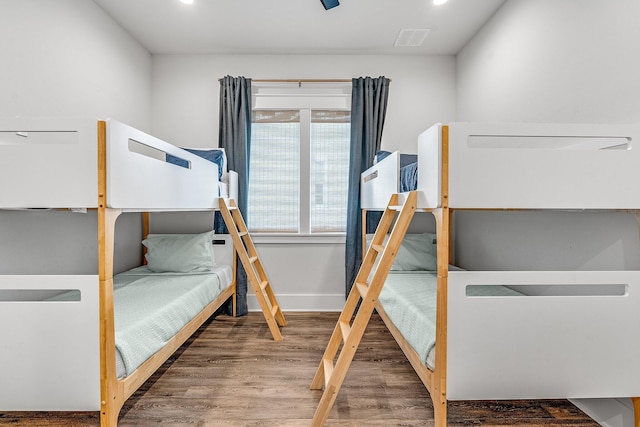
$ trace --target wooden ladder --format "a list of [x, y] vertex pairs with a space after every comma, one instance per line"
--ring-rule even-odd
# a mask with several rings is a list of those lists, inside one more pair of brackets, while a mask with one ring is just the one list
[[[312, 426], [319, 427], [324, 425], [355, 354], [378, 299], [381, 290], [416, 209], [417, 192], [409, 192], [403, 204], [399, 206], [399, 194], [393, 194], [374, 235], [372, 242], [367, 251], [341, 314], [333, 332], [311, 385], [311, 389], [325, 389], [312, 420]], [[385, 237], [391, 229], [389, 239], [385, 245]], [[372, 270], [374, 271], [371, 281], [368, 281]], [[374, 262], [381, 256], [376, 268]], [[334, 364], [338, 352], [337, 360]]]
[[261, 261], [236, 202], [232, 199], [227, 200], [219, 198], [219, 208], [229, 232], [232, 237], [236, 250], [247, 275], [247, 278], [253, 289], [268, 326], [275, 341], [281, 341], [283, 338], [280, 331], [279, 326], [286, 326], [285, 318], [267, 277]]

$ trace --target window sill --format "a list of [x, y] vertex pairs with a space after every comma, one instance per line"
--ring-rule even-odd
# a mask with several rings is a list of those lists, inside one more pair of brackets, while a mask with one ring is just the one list
[[346, 239], [345, 234], [289, 234], [251, 233], [252, 241], [256, 244], [344, 244]]

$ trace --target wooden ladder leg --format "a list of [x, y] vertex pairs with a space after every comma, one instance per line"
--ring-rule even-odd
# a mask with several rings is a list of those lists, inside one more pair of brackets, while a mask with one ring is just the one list
[[234, 243], [234, 247], [247, 275], [247, 279], [253, 290], [274, 340], [279, 341], [283, 340], [279, 326], [286, 326], [286, 320], [265, 272], [258, 254], [239, 209], [233, 200], [229, 200], [229, 207], [225, 199], [219, 198], [219, 208]]
[[265, 320], [275, 341], [281, 341], [283, 338], [280, 331], [277, 317], [280, 311], [280, 308], [277, 302], [273, 303], [269, 299], [264, 296], [269, 287], [269, 282], [259, 277], [254, 268], [259, 267], [260, 263], [259, 258], [257, 259], [252, 259], [249, 267], [245, 266], [245, 270], [247, 273], [248, 280], [252, 286], [257, 300], [263, 313]]
[[350, 292], [344, 307], [340, 315], [320, 363], [310, 387], [312, 389], [321, 390], [325, 384], [326, 378], [330, 376], [327, 372], [326, 365], [327, 361], [333, 362], [343, 341], [345, 325], [349, 325], [360, 300], [359, 290], [354, 286]]
[[[311, 389], [322, 389], [324, 383], [323, 364], [324, 359], [333, 361], [342, 342], [341, 324], [350, 322], [357, 308], [361, 298], [358, 289], [358, 284], [367, 281], [376, 259], [380, 251], [372, 250], [372, 248], [380, 248], [384, 242], [385, 237], [392, 224], [395, 217], [395, 212], [388, 210], [382, 217], [375, 234], [369, 251], [367, 251], [355, 280], [354, 285], [350, 291], [347, 300], [332, 334], [323, 357], [312, 382]], [[397, 197], [391, 200], [397, 201]]]
[[100, 421], [101, 427], [116, 427], [119, 414], [125, 400], [124, 391], [118, 383], [115, 368], [116, 355], [113, 292], [113, 258], [115, 235], [115, 222], [121, 213], [120, 209], [108, 209], [101, 206], [98, 211], [99, 260], [100, 314], [100, 380], [101, 398]]
[[[376, 231], [370, 247], [366, 254], [338, 321], [335, 327], [311, 385], [311, 389], [321, 389], [324, 383], [324, 391], [312, 421], [312, 426], [322, 426], [326, 421], [367, 326], [391, 266], [415, 211], [417, 196], [415, 192], [410, 192], [402, 207], [398, 207], [398, 195], [393, 195]], [[393, 225], [388, 242], [384, 244], [385, 235]], [[380, 254], [381, 260], [375, 268], [375, 261]], [[369, 278], [374, 267], [373, 277], [369, 283]], [[335, 365], [334, 360], [340, 349]]]
[[447, 427], [447, 402], [440, 393], [435, 393], [430, 395], [431, 397], [434, 409], [434, 427]]
[[[248, 232], [248, 230], [242, 239], [245, 246], [255, 274], [253, 285], [257, 298], [269, 303], [264, 305], [271, 311], [277, 325], [282, 326], [286, 326], [287, 322], [281, 309], [276, 296], [272, 288], [261, 260]], [[246, 231], [246, 227], [241, 217], [237, 220], [243, 222], [238, 226]]]
[[[352, 362], [373, 310], [373, 305], [362, 303], [351, 325], [349, 325], [351, 318], [346, 311], [337, 324], [329, 346], [312, 383], [311, 389], [321, 389], [324, 385], [324, 390], [312, 421], [312, 426], [322, 426], [326, 421], [336, 399], [349, 367]], [[355, 306], [360, 298], [358, 289], [354, 287], [351, 291], [348, 300], [350, 306]], [[334, 366], [333, 362], [340, 346], [344, 342]], [[353, 307], [348, 310], [353, 314]]]
[[640, 427], [640, 397], [632, 397], [631, 400], [633, 404], [634, 414], [634, 426], [636, 427]]
[[447, 370], [447, 335], [448, 267], [451, 254], [450, 241], [452, 212], [446, 207], [433, 211], [436, 222], [436, 230], [438, 242], [438, 251], [437, 255], [438, 267], [437, 287], [436, 338], [437, 345], [436, 347], [434, 377], [432, 386], [429, 390], [434, 408], [435, 427], [447, 427], [447, 390], [446, 386]]

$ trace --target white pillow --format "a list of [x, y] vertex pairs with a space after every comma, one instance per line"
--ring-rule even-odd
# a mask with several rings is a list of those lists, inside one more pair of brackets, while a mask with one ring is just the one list
[[419, 271], [437, 271], [437, 254], [436, 235], [433, 233], [423, 233], [419, 234], [406, 234], [396, 256], [393, 264], [390, 270]]
[[215, 267], [215, 262], [212, 241], [214, 237], [214, 230], [199, 234], [150, 234], [142, 243], [147, 249], [147, 253], [145, 257], [147, 261], [147, 267], [154, 272], [180, 272], [180, 273], [209, 271]]

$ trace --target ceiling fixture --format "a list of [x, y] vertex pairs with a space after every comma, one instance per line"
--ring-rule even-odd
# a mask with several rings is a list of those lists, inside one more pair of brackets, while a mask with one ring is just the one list
[[193, 4], [194, 2], [194, 0], [179, 0], [181, 3], [186, 4]]
[[321, 2], [326, 10], [328, 10], [335, 7], [339, 5], [339, 0], [321, 0]]
[[394, 43], [394, 46], [401, 47], [416, 47], [421, 45], [424, 41], [430, 30], [431, 29], [401, 29]]
[[433, 4], [437, 6], [445, 4], [448, 0], [433, 0]]

